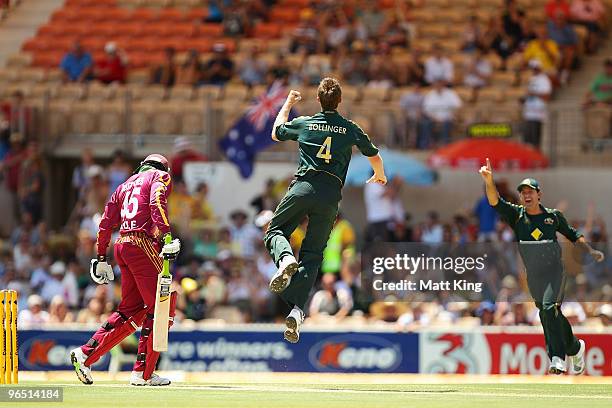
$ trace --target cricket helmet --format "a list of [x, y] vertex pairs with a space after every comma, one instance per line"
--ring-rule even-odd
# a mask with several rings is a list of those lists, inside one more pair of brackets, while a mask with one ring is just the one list
[[162, 171], [169, 172], [169, 163], [167, 159], [163, 155], [159, 154], [150, 154], [141, 162], [138, 169], [145, 165], [150, 166]]

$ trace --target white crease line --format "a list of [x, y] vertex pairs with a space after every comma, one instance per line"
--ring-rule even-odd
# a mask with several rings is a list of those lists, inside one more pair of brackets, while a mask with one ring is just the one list
[[[409, 396], [410, 395], [430, 395], [469, 396], [521, 398], [534, 398], [595, 399], [612, 400], [612, 395], [571, 395], [547, 394], [492, 393], [446, 390], [409, 390], [405, 391], [399, 390], [370, 390], [348, 389], [315, 388], [281, 387], [266, 387], [246, 386], [220, 385], [216, 386], [208, 385], [198, 386], [174, 384], [174, 385], [159, 387], [139, 387], [139, 389], [156, 389], [171, 390], [175, 389], [223, 392], [260, 392], [295, 393], [338, 393], [361, 394], [397, 394]], [[93, 387], [108, 388], [120, 388], [133, 387], [128, 384], [93, 384]], [[77, 384], [52, 384], [55, 386], [64, 386], [71, 387], [80, 386]], [[452, 388], [452, 383], [448, 388]]]

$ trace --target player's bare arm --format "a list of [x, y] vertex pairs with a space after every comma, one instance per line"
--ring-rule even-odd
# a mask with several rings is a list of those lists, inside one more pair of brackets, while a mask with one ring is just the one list
[[499, 194], [495, 185], [492, 168], [490, 162], [489, 157], [486, 160], [486, 165], [480, 168], [479, 173], [483, 179], [485, 184], [486, 190], [486, 194], [488, 201], [491, 206], [495, 206], [499, 201]]
[[285, 102], [279, 112], [274, 123], [271, 136], [274, 141], [279, 141], [276, 135], [276, 131], [277, 127], [287, 122], [289, 117], [290, 112], [292, 108], [295, 104], [301, 100], [301, 96], [300, 92], [295, 90], [291, 90]]
[[374, 175], [366, 183], [376, 183], [384, 185], [388, 182], [385, 174], [383, 160], [379, 153], [376, 155], [368, 158], [371, 166], [374, 171]]
[[575, 243], [575, 244], [588, 254], [593, 257], [593, 259], [597, 262], [602, 262], [605, 258], [605, 257], [604, 253], [591, 247], [590, 245], [582, 235]]

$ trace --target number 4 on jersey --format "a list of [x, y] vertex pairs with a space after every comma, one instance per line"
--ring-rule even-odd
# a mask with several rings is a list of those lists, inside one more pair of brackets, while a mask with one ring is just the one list
[[327, 137], [321, 146], [316, 156], [318, 158], [324, 159], [326, 163], [330, 163], [330, 161], [332, 157], [331, 152], [331, 147], [332, 137]]

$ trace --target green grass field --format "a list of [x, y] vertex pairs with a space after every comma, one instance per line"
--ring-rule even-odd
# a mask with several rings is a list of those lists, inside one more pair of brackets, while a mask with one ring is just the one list
[[[419, 383], [419, 376], [413, 376], [411, 383], [391, 383], [393, 377], [377, 382], [377, 377], [373, 375], [371, 384], [363, 380], [369, 377], [359, 377], [356, 381], [362, 382], [344, 381], [326, 383], [320, 379], [309, 382], [306, 376], [303, 383], [292, 379], [288, 382], [248, 382], [241, 378], [234, 382], [227, 382], [228, 374], [222, 375], [222, 382], [215, 382], [212, 374], [207, 374], [207, 379], [201, 382], [176, 382], [167, 387], [134, 387], [127, 385], [125, 381], [97, 381], [93, 386], [85, 386], [72, 381], [59, 380], [39, 381], [23, 381], [18, 385], [24, 387], [58, 385], [64, 389], [64, 403], [0, 403], [2, 407], [38, 406], [43, 407], [77, 407], [81, 408], [100, 407], [112, 408], [125, 407], [175, 407], [298, 408], [331, 407], [346, 408], [395, 407], [462, 408], [534, 407], [541, 408], [549, 406], [557, 408], [566, 407], [595, 408], [612, 406], [612, 385], [608, 383], [551, 383], [546, 377], [512, 383], [501, 378], [498, 382], [489, 379], [483, 383], [463, 383], [454, 379], [444, 384], [444, 377], [431, 381], [426, 377]], [[282, 373], [274, 378], [282, 381]]]

